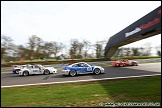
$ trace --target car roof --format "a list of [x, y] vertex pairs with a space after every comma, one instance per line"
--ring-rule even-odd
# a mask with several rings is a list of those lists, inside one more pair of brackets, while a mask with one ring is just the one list
[[82, 63], [89, 64], [85, 62], [77, 62], [72, 64], [78, 64]]
[[21, 66], [19, 65], [11, 65], [14, 66]]
[[71, 66], [77, 64], [83, 63], [87, 64], [89, 63], [83, 62], [75, 62], [77, 63], [73, 63], [68, 66]]

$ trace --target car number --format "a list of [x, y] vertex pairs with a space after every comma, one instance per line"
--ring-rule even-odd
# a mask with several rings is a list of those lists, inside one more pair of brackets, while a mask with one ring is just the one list
[[33, 70], [33, 72], [38, 72], [38, 70]]
[[92, 68], [91, 67], [87, 67], [87, 71], [92, 71]]

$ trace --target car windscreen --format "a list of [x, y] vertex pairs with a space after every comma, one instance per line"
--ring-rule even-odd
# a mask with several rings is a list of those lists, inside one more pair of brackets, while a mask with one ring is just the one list
[[21, 69], [23, 69], [27, 68], [27, 66], [21, 66]]

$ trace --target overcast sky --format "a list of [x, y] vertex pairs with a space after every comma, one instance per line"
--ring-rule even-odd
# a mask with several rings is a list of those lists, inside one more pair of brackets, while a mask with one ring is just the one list
[[[54, 41], [61, 42], [66, 44], [70, 43], [70, 39], [78, 39], [80, 42], [84, 39], [94, 43], [98, 41], [106, 39], [108, 41], [109, 37], [110, 37], [122, 30], [131, 24], [161, 5], [161, 1], [103, 1], [1, 1], [1, 36], [4, 35], [9, 36], [13, 39], [15, 44], [19, 45], [23, 45], [27, 43], [29, 38], [33, 35], [35, 35], [41, 38], [45, 41]], [[161, 34], [127, 45], [128, 46], [140, 46], [148, 42], [153, 46], [161, 45]]]

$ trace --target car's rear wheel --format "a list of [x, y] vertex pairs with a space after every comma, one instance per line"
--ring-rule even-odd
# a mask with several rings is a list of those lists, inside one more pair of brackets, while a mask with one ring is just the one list
[[44, 69], [44, 74], [46, 75], [50, 74], [50, 71], [46, 69], [45, 71]]
[[123, 67], [125, 65], [122, 63], [120, 63], [120, 67]]
[[94, 74], [98, 75], [99, 73], [100, 75], [101, 71], [99, 68], [95, 68], [97, 69], [94, 69]]
[[24, 71], [23, 74], [23, 76], [28, 76], [29, 74], [29, 72], [28, 71]]
[[77, 75], [77, 72], [75, 70], [71, 70], [69, 73], [70, 77], [71, 75], [72, 77]]
[[16, 70], [17, 75], [19, 72], [19, 70]]

